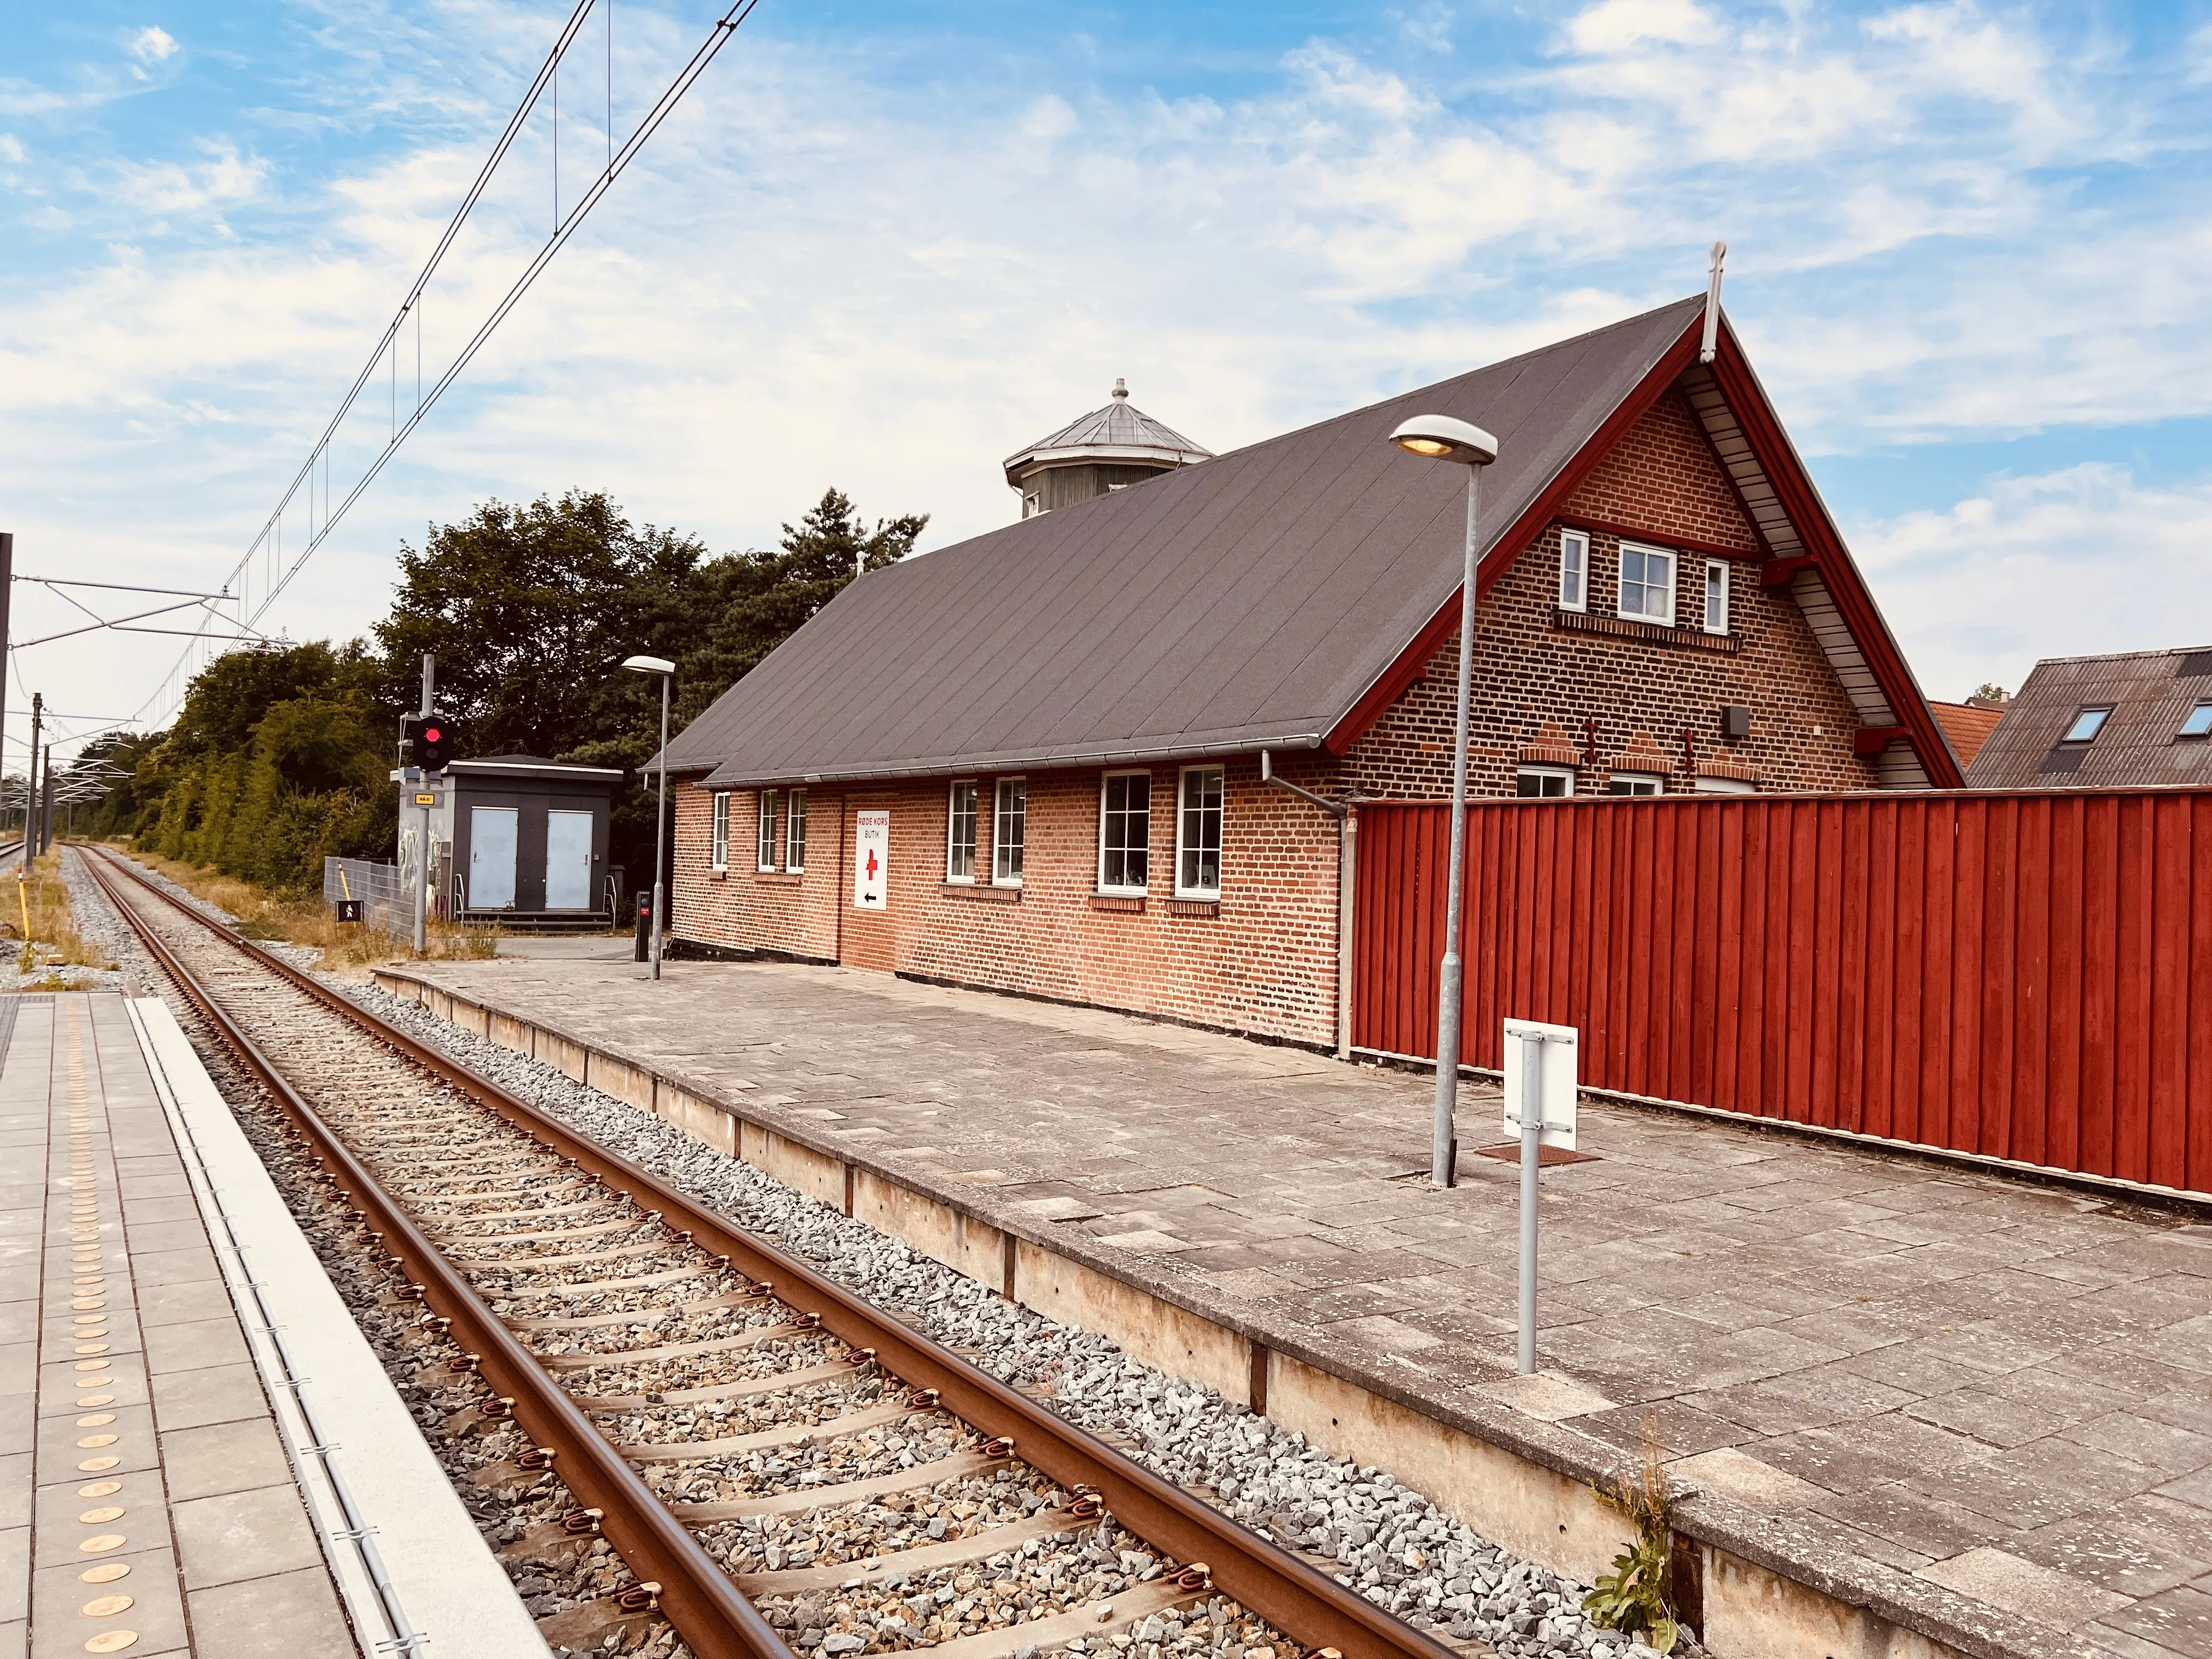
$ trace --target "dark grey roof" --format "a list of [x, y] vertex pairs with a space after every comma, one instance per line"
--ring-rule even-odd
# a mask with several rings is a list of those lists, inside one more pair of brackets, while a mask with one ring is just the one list
[[1161, 461], [1182, 466], [1212, 459], [1213, 453], [1129, 404], [1126, 384], [1118, 379], [1109, 403], [1007, 458], [1002, 465], [1011, 483], [1018, 475], [1037, 465], [1093, 460], [1115, 461]]
[[[2212, 648], [2193, 648], [2054, 659], [2039, 661], [1966, 771], [1968, 787], [1990, 788], [2212, 785], [2212, 741], [2176, 738], [2181, 726], [2197, 703], [2212, 702]], [[2060, 741], [2083, 708], [2108, 707], [2112, 711], [2091, 742], [2078, 745]]]
[[1484, 471], [1482, 522], [1489, 538], [1501, 534], [1569, 463], [1700, 313], [1698, 297], [893, 566], [852, 584], [672, 742], [669, 764], [727, 787], [1242, 751], [1316, 744], [1388, 669], [1459, 586], [1467, 473], [1389, 447], [1388, 433], [1416, 411], [1474, 420], [1499, 439], [1499, 460]]
[[619, 779], [625, 775], [621, 769], [593, 768], [523, 754], [510, 754], [489, 757], [477, 757], [449, 762], [449, 769], [510, 772], [556, 773], [573, 777]]

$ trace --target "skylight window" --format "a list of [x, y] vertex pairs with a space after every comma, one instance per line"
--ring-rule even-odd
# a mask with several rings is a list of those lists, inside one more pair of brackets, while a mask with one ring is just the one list
[[2212, 700], [2197, 703], [2185, 719], [2177, 734], [2180, 738], [2205, 738], [2212, 736]]
[[2061, 739], [2064, 743], [2088, 743], [2095, 738], [2112, 712], [2111, 707], [2083, 708]]

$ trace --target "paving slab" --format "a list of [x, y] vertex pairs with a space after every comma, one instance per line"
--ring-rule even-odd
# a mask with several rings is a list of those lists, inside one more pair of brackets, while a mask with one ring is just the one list
[[670, 963], [657, 983], [629, 962], [534, 958], [409, 965], [418, 980], [641, 1066], [796, 1141], [894, 1179], [1451, 1423], [1510, 1413], [1533, 1434], [1567, 1435], [1601, 1468], [1638, 1444], [1647, 1410], [1685, 1479], [1776, 1522], [1820, 1583], [1931, 1586], [1970, 1622], [2047, 1632], [2054, 1651], [2202, 1656], [2211, 1594], [2185, 1574], [2212, 1551], [2212, 1228], [2199, 1216], [1979, 1170], [1667, 1110], [1583, 1099], [1578, 1142], [1596, 1161], [1545, 1170], [1539, 1354], [1547, 1380], [1513, 1385], [1518, 1170], [1470, 1150], [1503, 1136], [1495, 1086], [1465, 1087], [1459, 1186], [1440, 1193], [1427, 1183], [1431, 1083], [1416, 1075], [1103, 1012], [926, 985], [855, 969], [774, 963]]

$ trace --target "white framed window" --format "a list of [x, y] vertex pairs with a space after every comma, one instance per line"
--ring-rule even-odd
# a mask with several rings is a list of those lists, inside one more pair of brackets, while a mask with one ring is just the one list
[[807, 798], [805, 790], [791, 791], [786, 812], [785, 853], [785, 868], [791, 872], [803, 872], [805, 861]]
[[1694, 780], [1693, 787], [1696, 793], [1736, 795], [1752, 795], [1757, 793], [1756, 786], [1747, 781], [1727, 777], [1699, 775]]
[[1098, 890], [1104, 893], [1143, 894], [1148, 886], [1152, 775], [1146, 771], [1108, 774], [1102, 779]]
[[2212, 736], [2212, 701], [2198, 702], [2185, 717], [2176, 734], [2179, 738], [2205, 738]]
[[1619, 617], [1673, 626], [1675, 614], [1675, 555], [1668, 550], [1624, 541], [1621, 544], [1618, 610]]
[[759, 794], [759, 810], [757, 867], [761, 872], [773, 871], [776, 866], [778, 817], [778, 792], [763, 790]]
[[1024, 495], [1021, 517], [1025, 520], [1040, 515], [1044, 512], [1039, 493], [1033, 492]]
[[1703, 631], [1710, 635], [1724, 635], [1729, 632], [1729, 567], [1726, 561], [1710, 559], [1705, 564]]
[[972, 884], [975, 878], [978, 807], [978, 785], [973, 780], [955, 781], [951, 785], [949, 799], [946, 877], [948, 883]]
[[1224, 816], [1224, 773], [1219, 766], [1184, 768], [1180, 774], [1176, 891], [1178, 897], [1213, 898], [1219, 896]]
[[2088, 743], [2094, 741], [2112, 711], [2110, 706], [2083, 707], [2061, 739], [2062, 743]]
[[1553, 799], [1570, 797], [1574, 793], [1575, 774], [1571, 769], [1541, 765], [1523, 765], [1516, 772], [1516, 797], [1527, 799]]
[[1610, 773], [1607, 791], [1608, 794], [1619, 796], [1656, 796], [1663, 793], [1663, 780], [1658, 775], [1620, 771]]
[[1590, 540], [1587, 532], [1565, 528], [1561, 532], [1558, 603], [1559, 610], [1579, 612], [1587, 611]]
[[731, 795], [726, 792], [715, 792], [712, 796], [710, 868], [717, 872], [727, 872], [729, 860], [729, 823]]
[[993, 883], [997, 885], [1018, 886], [1023, 883], [1025, 840], [1026, 785], [1024, 778], [999, 779], [994, 797]]

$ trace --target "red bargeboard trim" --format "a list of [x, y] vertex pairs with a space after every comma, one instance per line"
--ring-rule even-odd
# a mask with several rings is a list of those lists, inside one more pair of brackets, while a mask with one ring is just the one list
[[1935, 788], [1959, 789], [1966, 786], [1957, 762], [1851, 558], [1779, 422], [1723, 319], [1721, 349], [1711, 367], [1723, 394], [1861, 650], [1865, 654]]
[[[1702, 314], [1692, 321], [1632, 392], [1492, 547], [1478, 569], [1477, 599], [1486, 595], [1559, 513], [1564, 502], [1695, 357], [1702, 331]], [[1340, 757], [1412, 684], [1457, 623], [1461, 596], [1456, 585], [1449, 597], [1389, 667], [1324, 737], [1323, 748]], [[1508, 557], [1496, 557], [1498, 550], [1513, 550]]]

